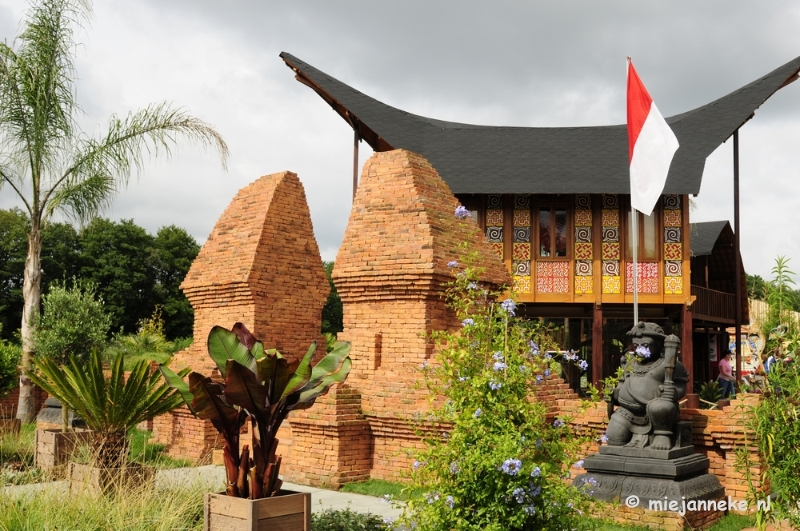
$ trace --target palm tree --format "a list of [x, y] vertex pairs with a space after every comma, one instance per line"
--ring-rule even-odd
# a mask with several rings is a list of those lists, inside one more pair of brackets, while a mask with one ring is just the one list
[[90, 0], [32, 0], [23, 30], [11, 46], [0, 44], [0, 187], [7, 185], [16, 193], [30, 217], [30, 229], [24, 273], [23, 294], [24, 304], [21, 329], [23, 355], [17, 418], [30, 422], [34, 416], [32, 388], [28, 375], [32, 368], [33, 348], [31, 317], [39, 310], [41, 291], [41, 274], [40, 261], [42, 227], [55, 212], [60, 212], [83, 224], [109, 205], [116, 192], [127, 184], [133, 170], [141, 170], [145, 154], [169, 154], [179, 137], [218, 149], [224, 169], [228, 155], [227, 145], [217, 131], [210, 125], [167, 103], [154, 104], [122, 118], [112, 115], [106, 132], [95, 138], [83, 134], [75, 120], [81, 109], [76, 102], [73, 29], [92, 14]]

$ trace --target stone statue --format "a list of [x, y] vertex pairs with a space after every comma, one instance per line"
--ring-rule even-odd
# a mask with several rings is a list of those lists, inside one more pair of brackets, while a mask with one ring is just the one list
[[695, 454], [692, 442], [692, 421], [680, 421], [678, 401], [685, 396], [688, 374], [686, 368], [676, 359], [680, 340], [674, 335], [666, 336], [661, 328], [653, 323], [639, 322], [629, 332], [637, 353], [624, 364], [624, 374], [608, 399], [609, 423], [606, 432], [608, 443], [600, 445], [598, 452], [584, 458], [584, 472], [573, 480], [573, 486], [582, 489], [595, 499], [606, 501], [620, 501], [636, 500], [636, 506], [648, 508], [651, 502], [683, 504], [695, 500], [717, 499], [724, 495], [724, 489], [716, 476], [708, 473], [709, 459], [701, 454]]
[[678, 401], [685, 396], [688, 379], [688, 372], [681, 362], [677, 360], [677, 352], [680, 341], [676, 335], [666, 336], [661, 328], [653, 323], [640, 322], [628, 332], [636, 349], [636, 355], [623, 364], [624, 374], [608, 400], [609, 425], [606, 434], [609, 446], [657, 450], [671, 450], [675, 439], [674, 427], [679, 418]]

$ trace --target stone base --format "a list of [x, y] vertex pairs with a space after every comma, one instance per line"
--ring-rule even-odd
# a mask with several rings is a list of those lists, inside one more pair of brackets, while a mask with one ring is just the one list
[[[714, 500], [724, 496], [724, 489], [716, 476], [707, 473], [684, 479], [676, 479], [635, 477], [615, 474], [587, 472], [576, 477], [573, 482], [573, 486], [580, 488], [596, 499], [604, 501], [618, 501], [631, 508], [640, 507], [645, 509], [679, 511], [684, 502], [703, 500]], [[675, 507], [668, 506], [669, 502], [675, 502]], [[591, 477], [594, 481], [588, 481]]]
[[692, 454], [670, 459], [662, 459], [642, 457], [628, 457], [617, 455], [608, 455], [601, 453], [587, 456], [584, 463], [584, 467], [588, 472], [597, 473], [605, 473], [629, 476], [655, 477], [671, 479], [685, 478], [707, 472], [710, 463], [708, 458], [700, 454]]
[[673, 448], [669, 450], [656, 450], [649, 448], [637, 448], [622, 446], [617, 446], [601, 445], [598, 452], [603, 455], [612, 455], [626, 457], [636, 457], [658, 459], [663, 460], [674, 459], [694, 454], [694, 446], [686, 446], [682, 448]]

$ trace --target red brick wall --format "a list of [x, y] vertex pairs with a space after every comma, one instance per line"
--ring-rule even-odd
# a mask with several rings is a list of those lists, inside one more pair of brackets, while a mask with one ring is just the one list
[[[19, 388], [18, 386], [10, 391], [10, 393], [0, 399], [0, 417], [15, 417], [16, 414], [19, 396]], [[37, 412], [43, 407], [44, 403], [48, 396], [46, 392], [34, 385], [34, 408]]]

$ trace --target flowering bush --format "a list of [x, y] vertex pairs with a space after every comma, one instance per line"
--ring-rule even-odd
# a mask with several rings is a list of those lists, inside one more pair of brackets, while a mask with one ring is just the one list
[[413, 489], [426, 494], [408, 501], [405, 523], [421, 531], [472, 530], [574, 529], [582, 496], [565, 479], [578, 451], [579, 440], [570, 432], [568, 419], [547, 419], [545, 404], [535, 399], [534, 391], [548, 373], [560, 369], [560, 362], [544, 354], [549, 351], [558, 351], [541, 323], [520, 323], [514, 315], [516, 306], [512, 299], [496, 303], [497, 295], [479, 287], [480, 270], [470, 265], [476, 263], [476, 255], [464, 244], [466, 256], [463, 266], [454, 264], [458, 271], [446, 294], [461, 326], [460, 331], [435, 333], [433, 338], [439, 352], [436, 363], [423, 364], [424, 381], [431, 395], [431, 412], [417, 420], [417, 428], [426, 446], [418, 455], [410, 475]]

